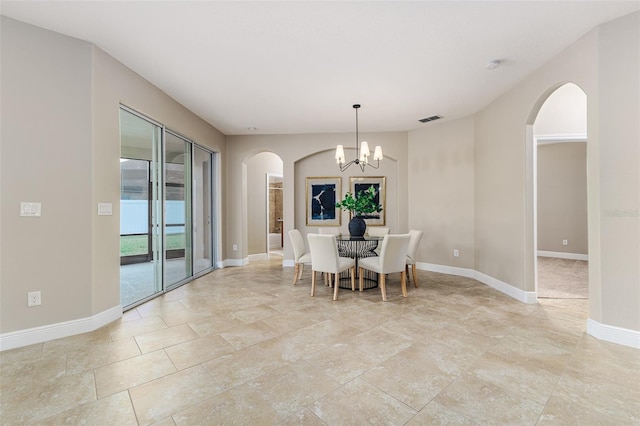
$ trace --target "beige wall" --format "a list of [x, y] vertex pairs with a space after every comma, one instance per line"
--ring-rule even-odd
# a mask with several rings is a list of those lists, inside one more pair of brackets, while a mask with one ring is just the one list
[[[538, 251], [561, 252], [586, 255], [588, 250], [587, 197], [586, 142], [572, 142], [570, 143], [556, 143], [539, 145], [537, 149], [537, 247]], [[569, 245], [563, 246], [563, 240], [567, 240]]]
[[[224, 152], [224, 136], [133, 72], [90, 44], [2, 17], [2, 82], [1, 235], [2, 253], [0, 273], [0, 332], [5, 333], [89, 318], [119, 306], [119, 108], [121, 102], [165, 124], [169, 127], [216, 151]], [[27, 218], [18, 216], [20, 201], [42, 202], [42, 218]], [[26, 308], [27, 291], [42, 291], [42, 306]], [[97, 217], [98, 202], [112, 203], [114, 215]]]
[[[387, 176], [387, 222], [394, 232], [407, 232], [407, 211], [403, 206], [407, 206], [407, 132], [361, 133], [361, 134], [363, 140], [368, 140], [370, 145], [382, 145], [385, 157], [380, 168], [363, 173], [354, 165], [342, 174], [339, 170], [334, 157], [336, 144], [344, 144], [348, 159], [353, 156], [353, 150], [347, 147], [354, 145], [354, 135], [350, 133], [340, 134], [265, 135], [247, 136], [228, 136], [227, 174], [229, 201], [227, 207], [229, 236], [227, 249], [231, 259], [245, 259], [248, 255], [247, 206], [241, 195], [247, 178], [243, 176], [243, 168], [253, 155], [266, 150], [277, 154], [283, 161], [284, 231], [286, 236], [289, 229], [298, 228], [304, 234], [315, 231], [316, 227], [306, 227], [305, 196], [305, 178], [309, 176], [342, 176], [343, 194], [348, 186], [349, 176]], [[289, 240], [284, 238], [284, 259], [292, 262], [293, 256]], [[343, 213], [343, 226], [346, 231], [348, 213]], [[229, 248], [233, 244], [238, 244], [239, 250], [235, 253]]]
[[[118, 107], [119, 101], [222, 154], [222, 212], [218, 219], [222, 229], [222, 260], [241, 260], [249, 256], [246, 163], [255, 154], [271, 150], [283, 160], [285, 230], [304, 226], [304, 174], [347, 177], [360, 174], [353, 169], [339, 174], [332, 155], [336, 144], [353, 145], [353, 134], [231, 136], [227, 138], [103, 52], [86, 43], [2, 18], [2, 135], [0, 233], [1, 333], [86, 318], [119, 304], [118, 216], [96, 216], [97, 202], [111, 202], [116, 213], [119, 207], [119, 162]], [[590, 319], [606, 325], [640, 332], [640, 123], [640, 54], [639, 13], [635, 13], [593, 30], [471, 118], [439, 123], [415, 131], [363, 135], [372, 145], [381, 144], [387, 157], [384, 170], [368, 173], [375, 176], [388, 174], [387, 193], [395, 191], [397, 206], [387, 206], [392, 232], [406, 232], [410, 227], [426, 231], [418, 261], [470, 268], [523, 291], [534, 292], [532, 129], [538, 110], [548, 95], [567, 81], [577, 83], [588, 95], [588, 215], [590, 270]], [[42, 218], [19, 218], [19, 201], [43, 202]], [[26, 291], [42, 290], [43, 306], [26, 309]], [[292, 259], [291, 246], [285, 238], [285, 259]], [[459, 260], [449, 257], [452, 247], [462, 251]], [[438, 203], [420, 199], [425, 193]], [[434, 216], [425, 221], [423, 209]], [[444, 159], [438, 165], [431, 157]]]
[[282, 175], [282, 161], [277, 155], [268, 152], [264, 152], [251, 157], [247, 162], [247, 191], [248, 221], [247, 225], [248, 233], [247, 237], [249, 254], [257, 254], [266, 253], [267, 245], [266, 239], [267, 231], [267, 194], [266, 190], [267, 186], [267, 173]]
[[[409, 201], [408, 206], [409, 228], [422, 230], [424, 235], [418, 250], [418, 261], [432, 264], [473, 269], [474, 264], [474, 121], [472, 117], [450, 122], [437, 122], [427, 125], [423, 128], [409, 132]], [[459, 250], [459, 257], [453, 257], [454, 248]]]

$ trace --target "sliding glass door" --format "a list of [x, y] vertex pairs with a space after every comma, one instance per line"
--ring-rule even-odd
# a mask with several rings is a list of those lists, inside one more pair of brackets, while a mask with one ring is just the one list
[[193, 198], [192, 202], [193, 206], [194, 266], [194, 275], [197, 275], [213, 267], [213, 250], [212, 237], [213, 233], [212, 220], [212, 174], [213, 170], [212, 163], [213, 157], [212, 153], [197, 146], [194, 146], [193, 161]]
[[121, 133], [121, 180], [120, 239], [121, 243], [120, 264], [121, 304], [125, 310], [178, 286], [214, 269], [215, 228], [213, 224], [213, 167], [215, 154], [196, 145], [191, 141], [165, 128], [160, 124], [122, 106], [120, 111]]
[[169, 288], [192, 276], [192, 229], [191, 206], [191, 143], [174, 133], [167, 131], [165, 138], [164, 173], [165, 179], [165, 223], [164, 227], [165, 239], [165, 257], [166, 261], [165, 272], [165, 286]]
[[155, 123], [122, 108], [120, 112], [121, 134], [121, 156], [120, 160], [121, 178], [120, 238], [121, 288], [121, 305], [125, 307], [146, 300], [163, 291], [163, 267], [161, 222], [163, 211], [162, 207], [161, 186], [162, 179], [160, 158], [161, 154], [162, 127]]

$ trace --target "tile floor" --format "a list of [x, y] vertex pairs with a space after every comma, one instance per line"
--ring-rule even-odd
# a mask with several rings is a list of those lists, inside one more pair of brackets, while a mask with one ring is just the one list
[[409, 298], [402, 299], [397, 275], [390, 276], [387, 303], [382, 302], [378, 289], [359, 293], [341, 289], [339, 301], [332, 302], [330, 289], [321, 286], [311, 299], [309, 267], [296, 287], [291, 285], [293, 268], [281, 268], [281, 256], [242, 267], [221, 269], [126, 313], [122, 319], [94, 332], [0, 353], [1, 422], [5, 425], [31, 424], [144, 425], [191, 425], [244, 424], [248, 425], [477, 424], [533, 425], [537, 424], [640, 425], [640, 351], [601, 341], [585, 334], [588, 300], [577, 299], [561, 300], [547, 299], [536, 305], [524, 305], [474, 280], [419, 271], [420, 288], [409, 287]]

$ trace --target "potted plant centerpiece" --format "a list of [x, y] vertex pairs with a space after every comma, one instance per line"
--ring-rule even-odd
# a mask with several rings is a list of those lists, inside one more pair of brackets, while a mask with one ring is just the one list
[[382, 206], [376, 200], [376, 190], [374, 186], [370, 186], [367, 190], [360, 190], [355, 198], [351, 192], [346, 192], [344, 199], [336, 204], [336, 208], [350, 211], [352, 217], [349, 223], [348, 227], [351, 237], [362, 237], [366, 230], [366, 224], [363, 216], [372, 213], [382, 211]]

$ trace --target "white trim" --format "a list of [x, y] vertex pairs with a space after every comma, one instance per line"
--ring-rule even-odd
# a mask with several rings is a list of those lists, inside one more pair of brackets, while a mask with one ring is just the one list
[[120, 304], [98, 314], [91, 317], [69, 321], [7, 333], [0, 335], [0, 351], [21, 347], [79, 334], [93, 331], [122, 317], [122, 308]]
[[573, 253], [561, 252], [557, 252], [537, 250], [537, 256], [544, 257], [558, 258], [574, 260], [580, 260], [589, 261], [588, 254]]
[[417, 267], [418, 269], [447, 274], [466, 277], [475, 279], [521, 302], [529, 304], [538, 304], [536, 292], [527, 292], [485, 274], [472, 269], [446, 266], [444, 265], [431, 264], [418, 262]]
[[534, 137], [537, 145], [541, 145], [557, 143], [574, 142], [587, 142], [587, 134], [550, 134], [548, 135], [535, 135]]
[[222, 267], [238, 267], [245, 266], [249, 263], [247, 258], [243, 259], [227, 259], [223, 261], [223, 263]]
[[475, 271], [470, 269], [457, 267], [419, 262], [417, 262], [416, 265], [417, 269], [440, 273], [453, 275], [466, 277], [470, 278], [474, 278]]
[[626, 346], [638, 349], [640, 349], [640, 331], [633, 330], [599, 323], [591, 319], [588, 319], [587, 324], [587, 333], [598, 339]]

